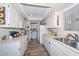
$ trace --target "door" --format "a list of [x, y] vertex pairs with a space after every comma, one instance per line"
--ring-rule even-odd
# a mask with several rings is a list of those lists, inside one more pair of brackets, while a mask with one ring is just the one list
[[33, 21], [33, 22], [30, 23], [31, 27], [30, 25], [30, 35], [31, 39], [30, 37], [31, 41], [32, 42], [38, 42], [39, 38], [39, 28], [41, 27], [38, 26], [38, 22]]

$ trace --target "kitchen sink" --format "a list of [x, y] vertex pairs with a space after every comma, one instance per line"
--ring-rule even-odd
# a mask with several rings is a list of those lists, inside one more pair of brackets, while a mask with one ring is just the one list
[[64, 42], [64, 38], [53, 38], [59, 41]]
[[71, 46], [76, 47], [76, 41], [74, 40], [62, 38], [53, 38], [61, 42]]
[[70, 39], [60, 38], [53, 38], [63, 43], [68, 45], [77, 49], [79, 49], [79, 40], [77, 43], [77, 40], [76, 42], [74, 38], [74, 40]]

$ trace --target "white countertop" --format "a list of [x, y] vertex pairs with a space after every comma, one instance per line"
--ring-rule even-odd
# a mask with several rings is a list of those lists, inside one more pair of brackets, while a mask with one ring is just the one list
[[48, 37], [55, 40], [57, 42], [67, 48], [79, 54], [79, 50], [70, 46], [66, 44], [61, 42], [54, 39], [56, 37], [53, 37], [47, 34], [46, 35], [45, 33], [46, 37]]
[[23, 36], [27, 36], [25, 35], [21, 36], [15, 38], [3, 40], [0, 41], [0, 44], [3, 43], [15, 42], [19, 40], [20, 41]]

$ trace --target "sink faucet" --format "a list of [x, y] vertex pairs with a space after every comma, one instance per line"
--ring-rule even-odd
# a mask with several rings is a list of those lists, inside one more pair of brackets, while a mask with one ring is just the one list
[[75, 40], [77, 43], [78, 39], [78, 34], [73, 33], [75, 36]]
[[74, 34], [73, 36], [70, 32], [67, 36], [68, 37], [73, 37], [71, 38], [75, 39], [76, 43], [78, 40], [78, 34], [72, 33]]

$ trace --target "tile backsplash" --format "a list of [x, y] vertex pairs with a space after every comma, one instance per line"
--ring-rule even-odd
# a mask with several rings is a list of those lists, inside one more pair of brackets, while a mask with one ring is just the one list
[[5, 35], [9, 36], [10, 35], [10, 31], [19, 31], [16, 29], [12, 29], [0, 28], [0, 37], [4, 36]]
[[2, 37], [4, 35], [9, 35], [9, 30], [8, 29], [0, 28], [0, 37]]

